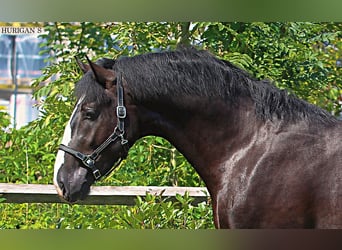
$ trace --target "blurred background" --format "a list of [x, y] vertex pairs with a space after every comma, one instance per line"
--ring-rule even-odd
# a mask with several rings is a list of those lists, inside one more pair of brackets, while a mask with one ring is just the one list
[[1, 34], [0, 35], [0, 110], [5, 110], [11, 115], [11, 128], [19, 128], [27, 124], [39, 116], [39, 109], [36, 107], [37, 101], [32, 99], [32, 95], [33, 89], [31, 85], [32, 81], [42, 74], [42, 69], [48, 65], [45, 59], [49, 56], [47, 53], [42, 53], [44, 48], [41, 46], [43, 39], [38, 37], [40, 34]]

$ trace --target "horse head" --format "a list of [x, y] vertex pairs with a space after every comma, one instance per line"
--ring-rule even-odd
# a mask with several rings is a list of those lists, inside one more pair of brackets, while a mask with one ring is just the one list
[[60, 196], [67, 201], [72, 203], [80, 199], [84, 199], [90, 191], [90, 186], [98, 179], [109, 174], [127, 154], [129, 148], [132, 144], [134, 136], [134, 118], [133, 112], [129, 112], [130, 107], [129, 102], [129, 92], [125, 90], [125, 84], [120, 73], [116, 73], [113, 69], [104, 67], [103, 65], [108, 64], [114, 65], [115, 61], [108, 59], [102, 59], [102, 66], [91, 62], [87, 57], [88, 64], [84, 64], [79, 60], [77, 60], [79, 66], [84, 74], [77, 84], [75, 90], [78, 101], [67, 124], [61, 144], [58, 151], [54, 169], [54, 183]]

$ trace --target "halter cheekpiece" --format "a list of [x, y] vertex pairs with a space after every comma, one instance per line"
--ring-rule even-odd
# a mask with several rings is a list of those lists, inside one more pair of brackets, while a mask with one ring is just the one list
[[[122, 77], [120, 73], [117, 74], [117, 105], [116, 109], [117, 123], [113, 133], [100, 145], [90, 154], [84, 154], [65, 145], [60, 144], [59, 149], [69, 154], [82, 161], [83, 165], [81, 166], [91, 171], [96, 181], [103, 176], [108, 176], [120, 163], [127, 156], [128, 150], [128, 141], [125, 137], [125, 126], [124, 121], [127, 115], [126, 108], [124, 105], [124, 90], [122, 84]], [[120, 144], [124, 150], [124, 156], [118, 160], [111, 169], [108, 170], [105, 174], [101, 174], [100, 170], [95, 166], [95, 161], [99, 156], [101, 152], [109, 146], [112, 142], [120, 142]]]

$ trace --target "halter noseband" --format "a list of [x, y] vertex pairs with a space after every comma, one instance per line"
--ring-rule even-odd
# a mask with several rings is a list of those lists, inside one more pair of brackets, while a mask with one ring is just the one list
[[[128, 141], [125, 137], [125, 131], [124, 120], [126, 117], [126, 108], [124, 105], [124, 96], [123, 92], [124, 90], [122, 84], [122, 77], [120, 72], [117, 77], [117, 108], [116, 106], [117, 124], [113, 133], [100, 145], [90, 154], [84, 154], [76, 150], [75, 150], [68, 146], [60, 144], [59, 149], [69, 154], [82, 161], [83, 167], [91, 171], [95, 179], [97, 180], [102, 176], [108, 176], [120, 163], [127, 156], [128, 150]], [[124, 150], [124, 154], [114, 165], [106, 174], [102, 175], [99, 169], [95, 165], [96, 160], [99, 156], [101, 152], [105, 149], [112, 143], [120, 140], [120, 143]]]

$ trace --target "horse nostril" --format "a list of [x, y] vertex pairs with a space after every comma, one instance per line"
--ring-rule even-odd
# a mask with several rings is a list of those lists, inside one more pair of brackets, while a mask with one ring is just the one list
[[66, 190], [63, 182], [61, 181], [59, 181], [58, 184], [59, 187], [62, 192], [63, 196], [65, 195]]
[[65, 185], [63, 179], [61, 175], [58, 175], [57, 180], [58, 187], [62, 193], [64, 197], [66, 190]]
[[62, 196], [66, 201], [70, 201], [70, 194], [67, 190], [63, 184], [61, 184], [62, 186], [61, 185]]

